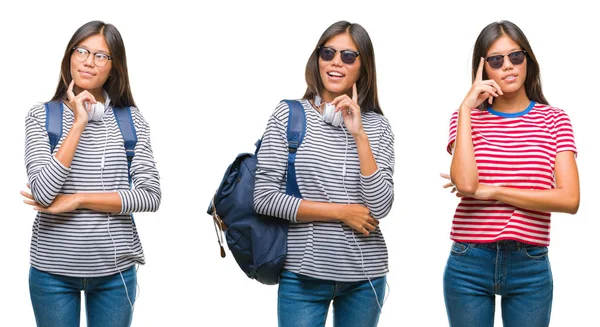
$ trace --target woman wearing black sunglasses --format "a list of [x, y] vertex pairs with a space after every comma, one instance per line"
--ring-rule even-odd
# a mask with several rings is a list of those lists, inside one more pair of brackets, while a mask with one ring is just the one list
[[452, 223], [451, 239], [454, 241], [444, 274], [444, 294], [450, 326], [493, 326], [495, 294], [502, 296], [502, 315], [504, 326], [549, 326], [553, 289], [553, 284], [547, 249], [550, 241], [550, 212], [576, 213], [579, 205], [579, 180], [575, 158], [576, 150], [572, 127], [568, 116], [563, 110], [550, 106], [542, 93], [538, 63], [526, 37], [516, 25], [507, 21], [491, 23], [482, 30], [475, 44], [473, 55], [473, 85], [458, 110], [452, 116], [450, 124], [450, 137], [447, 149], [453, 155], [450, 174], [451, 183], [445, 184], [461, 198]]
[[280, 326], [324, 326], [329, 306], [333, 300], [334, 326], [376, 326], [383, 303], [386, 283], [385, 276], [388, 271], [387, 250], [378, 220], [388, 215], [393, 201], [394, 136], [388, 121], [383, 115], [378, 103], [373, 46], [368, 34], [361, 25], [340, 21], [330, 26], [322, 35], [309, 58], [306, 67], [307, 90], [301, 101], [306, 115], [306, 135], [296, 154], [296, 173], [298, 186], [303, 198], [299, 199], [285, 194], [288, 148], [286, 130], [289, 108], [285, 102], [280, 103], [270, 118], [258, 156], [255, 191], [256, 212], [289, 220], [288, 253], [279, 284], [278, 319]]

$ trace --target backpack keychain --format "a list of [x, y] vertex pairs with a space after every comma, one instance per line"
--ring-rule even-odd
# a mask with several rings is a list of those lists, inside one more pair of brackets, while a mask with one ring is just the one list
[[222, 244], [224, 243], [224, 238], [223, 234], [224, 232], [227, 228], [223, 221], [221, 219], [216, 212], [216, 208], [214, 204], [214, 196], [213, 199], [211, 203], [213, 220], [214, 225], [217, 236], [218, 243], [219, 243], [221, 259], [226, 257], [226, 253]]

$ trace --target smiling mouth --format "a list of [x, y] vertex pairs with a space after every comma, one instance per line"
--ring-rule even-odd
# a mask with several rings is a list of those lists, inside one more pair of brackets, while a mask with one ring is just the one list
[[331, 77], [335, 77], [339, 78], [344, 77], [346, 76], [338, 72], [328, 72], [327, 75]]

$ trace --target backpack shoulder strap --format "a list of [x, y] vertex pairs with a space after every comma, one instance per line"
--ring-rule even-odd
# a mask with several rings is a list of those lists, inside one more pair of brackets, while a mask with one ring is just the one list
[[132, 183], [130, 171], [131, 165], [135, 152], [135, 147], [137, 143], [137, 136], [135, 127], [133, 121], [130, 107], [114, 107], [113, 112], [121, 133], [124, 141], [124, 145], [126, 153], [128, 164], [128, 175], [130, 187]]
[[287, 128], [288, 148], [288, 167], [286, 187], [286, 193], [294, 196], [300, 198], [302, 197], [297, 184], [295, 165], [296, 153], [302, 142], [306, 132], [306, 120], [304, 108], [300, 102], [296, 100], [283, 100], [288, 104], [289, 110], [288, 124]]
[[45, 103], [46, 117], [45, 127], [48, 134], [50, 146], [50, 153], [52, 154], [62, 135], [63, 106], [61, 101], [53, 101]]

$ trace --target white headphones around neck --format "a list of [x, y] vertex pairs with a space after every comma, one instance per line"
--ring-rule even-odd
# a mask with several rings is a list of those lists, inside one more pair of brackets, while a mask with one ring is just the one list
[[[341, 111], [335, 112], [335, 107], [332, 103], [325, 102], [323, 110], [323, 119], [325, 122], [337, 127], [341, 126], [343, 122], [343, 117]], [[314, 99], [315, 105], [320, 108], [321, 106], [321, 97], [317, 95]]]
[[88, 116], [88, 122], [93, 121], [102, 121], [103, 115], [104, 115], [105, 107], [103, 103], [98, 102], [95, 104], [91, 104], [87, 102], [85, 102], [86, 112], [87, 110]]

